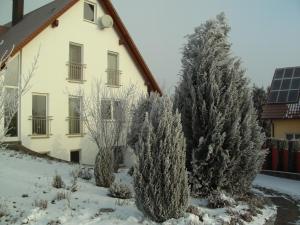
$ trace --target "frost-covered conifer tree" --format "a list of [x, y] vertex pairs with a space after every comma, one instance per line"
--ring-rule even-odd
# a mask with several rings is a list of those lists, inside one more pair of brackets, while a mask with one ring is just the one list
[[156, 100], [157, 101], [159, 96], [158, 93], [151, 93], [150, 96], [141, 96], [139, 100], [135, 106], [133, 112], [131, 125], [130, 132], [128, 136], [128, 142], [129, 146], [135, 150], [136, 148], [135, 146], [138, 142], [139, 137], [142, 127], [144, 123], [145, 117], [146, 112], [150, 112], [151, 109], [153, 104], [156, 104]]
[[[188, 169], [191, 173], [190, 181], [192, 186], [192, 190], [194, 194], [202, 196], [209, 195], [212, 191], [225, 190], [232, 193], [234, 188], [232, 175], [236, 173], [237, 169], [241, 164], [242, 160], [251, 160], [262, 161], [263, 156], [260, 154], [262, 141], [262, 134], [259, 127], [256, 122], [255, 111], [251, 105], [249, 109], [246, 106], [252, 103], [247, 80], [244, 75], [244, 71], [241, 67], [240, 60], [232, 56], [230, 49], [231, 45], [228, 40], [228, 35], [230, 28], [226, 22], [225, 16], [222, 12], [216, 19], [209, 20], [201, 26], [196, 28], [194, 33], [188, 36], [188, 42], [185, 46], [183, 51], [182, 66], [182, 77], [175, 94], [175, 105], [179, 110], [182, 116], [182, 123], [184, 132], [187, 139], [187, 163]], [[250, 154], [250, 151], [245, 149], [251, 144], [251, 153], [252, 159], [246, 157], [246, 152]], [[251, 184], [250, 177], [244, 179], [244, 182]], [[255, 163], [256, 167], [255, 171], [258, 171], [260, 163]]]
[[135, 149], [138, 155], [138, 162], [135, 169], [134, 180], [137, 207], [153, 220], [158, 222], [162, 222], [168, 219], [181, 217], [187, 207], [189, 194], [186, 169], [185, 166], [185, 140], [182, 130], [179, 112], [173, 113], [173, 104], [169, 97], [163, 96], [153, 95], [142, 104], [150, 106], [147, 111], [143, 122]]

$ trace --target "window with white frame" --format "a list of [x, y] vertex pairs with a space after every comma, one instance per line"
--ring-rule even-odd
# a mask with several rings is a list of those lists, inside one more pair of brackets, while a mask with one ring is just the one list
[[81, 97], [75, 96], [70, 96], [69, 99], [69, 134], [81, 134], [82, 132], [81, 113]]
[[107, 69], [107, 84], [113, 86], [120, 86], [120, 78], [119, 61], [119, 54], [114, 52], [108, 52], [107, 59], [107, 64], [108, 62]]
[[83, 47], [81, 44], [71, 43], [69, 45], [69, 74], [68, 79], [71, 80], [78, 81], [82, 81], [83, 79], [83, 71], [84, 67], [83, 60], [82, 54], [83, 56]]
[[289, 140], [299, 140], [300, 138], [300, 133], [287, 133], [286, 135], [286, 139]]
[[49, 123], [47, 112], [47, 94], [33, 94], [32, 97], [32, 135], [48, 135], [49, 133]]
[[101, 118], [105, 120], [120, 120], [122, 117], [122, 103], [120, 100], [116, 100], [104, 99], [102, 100], [101, 101]]
[[5, 96], [4, 107], [4, 120], [5, 136], [8, 137], [17, 137], [18, 135], [18, 88], [14, 87], [5, 87], [5, 93], [4, 91]]
[[88, 1], [85, 1], [84, 4], [84, 20], [91, 22], [95, 22], [96, 18], [96, 4], [93, 3]]
[[7, 69], [5, 70], [4, 77], [4, 83], [5, 89], [4, 96], [5, 94], [4, 101], [5, 99], [4, 106], [4, 119], [5, 135], [7, 137], [17, 137], [18, 135], [18, 97], [18, 87], [19, 83], [20, 65], [20, 57], [18, 54], [17, 56], [10, 60], [7, 64]]

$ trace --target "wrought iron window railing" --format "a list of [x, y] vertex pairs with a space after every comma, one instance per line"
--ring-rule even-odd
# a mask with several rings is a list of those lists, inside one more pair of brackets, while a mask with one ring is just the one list
[[86, 68], [86, 66], [85, 64], [70, 62], [68, 64], [69, 69], [68, 78], [68, 79], [74, 81], [83, 81], [84, 79], [84, 68]]

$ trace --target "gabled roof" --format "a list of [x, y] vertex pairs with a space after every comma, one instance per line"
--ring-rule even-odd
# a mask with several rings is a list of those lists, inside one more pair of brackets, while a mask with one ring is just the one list
[[300, 101], [299, 103], [289, 104], [267, 104], [263, 106], [262, 118], [265, 119], [300, 119]]
[[[50, 25], [59, 17], [80, 0], [56, 0], [46, 5], [39, 8], [25, 15], [21, 21], [15, 25], [11, 27], [7, 24], [8, 29], [0, 34], [0, 40], [4, 40], [4, 44], [0, 47], [0, 55], [2, 56], [7, 50], [11, 50], [14, 45], [13, 55], [14, 55], [46, 28]], [[110, 15], [114, 21], [114, 27], [117, 32], [119, 36], [121, 41], [124, 45], [133, 59], [136, 65], [144, 77], [147, 86], [151, 88], [151, 90], [157, 92], [162, 93], [159, 86], [147, 65], [141, 55], [131, 37], [112, 4], [110, 0], [98, 0], [99, 4], [101, 5], [104, 10], [106, 14]]]
[[300, 103], [299, 99], [300, 85], [300, 68], [298, 65], [297, 67], [293, 67], [277, 68], [275, 71], [270, 89], [268, 95], [268, 100], [267, 104], [263, 106], [262, 119], [296, 119], [300, 118]]

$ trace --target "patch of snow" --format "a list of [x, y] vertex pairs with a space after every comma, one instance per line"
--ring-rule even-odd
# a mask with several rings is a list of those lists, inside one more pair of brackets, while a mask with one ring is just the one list
[[258, 174], [253, 183], [255, 185], [263, 187], [270, 189], [289, 195], [295, 199], [300, 200], [300, 181], [282, 178], [271, 176], [260, 174]]
[[275, 219], [277, 211], [277, 207], [275, 205], [271, 205], [273, 206], [266, 207], [263, 209], [262, 210], [262, 215], [254, 218], [255, 219], [251, 222], [247, 224], [251, 225], [256, 225], [260, 224], [264, 225], [267, 221], [273, 218]]
[[[72, 183], [71, 171], [78, 170], [79, 165], [70, 164], [42, 159], [22, 154], [14, 151], [6, 150], [0, 150], [0, 204], [4, 204], [9, 216], [0, 219], [0, 224], [4, 225], [13, 223], [18, 224], [41, 225], [47, 224], [51, 221], [60, 221], [61, 224], [68, 225], [111, 225], [115, 224], [124, 225], [159, 225], [149, 220], [137, 209], [134, 199], [124, 200], [113, 198], [108, 196], [108, 189], [95, 186], [94, 180], [89, 181], [78, 178], [78, 191], [73, 193], [65, 189], [55, 189], [52, 185], [53, 176], [58, 173], [68, 188]], [[169, 220], [163, 223], [163, 225], [216, 225], [221, 224], [221, 221], [229, 221], [231, 216], [226, 213], [226, 208], [216, 209], [210, 209], [206, 207], [208, 201], [204, 199], [192, 199], [190, 204], [197, 205], [200, 212], [203, 217], [203, 221], [200, 221], [198, 216], [187, 213], [182, 218]], [[132, 188], [132, 179], [127, 173], [127, 169], [119, 171], [116, 175], [116, 179], [128, 185]], [[257, 225], [270, 216], [272, 210], [265, 209], [263, 215], [255, 219]], [[35, 200], [45, 200], [49, 203], [45, 211], [35, 206]], [[70, 196], [66, 199], [52, 201], [58, 192], [66, 192]], [[113, 210], [112, 212], [98, 212], [102, 208], [109, 208]], [[238, 205], [236, 210], [242, 210], [246, 207]]]

